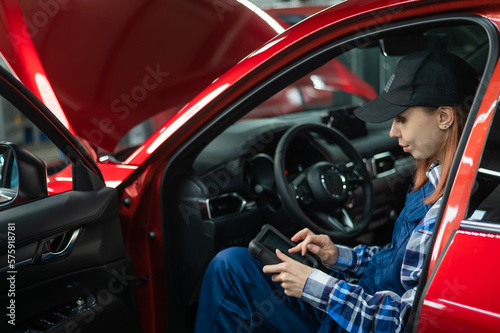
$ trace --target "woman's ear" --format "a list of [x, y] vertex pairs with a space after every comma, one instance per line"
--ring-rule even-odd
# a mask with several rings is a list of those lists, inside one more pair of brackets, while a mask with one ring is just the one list
[[455, 112], [453, 108], [448, 106], [442, 106], [438, 108], [438, 116], [439, 128], [443, 130], [450, 128], [453, 124], [455, 120]]

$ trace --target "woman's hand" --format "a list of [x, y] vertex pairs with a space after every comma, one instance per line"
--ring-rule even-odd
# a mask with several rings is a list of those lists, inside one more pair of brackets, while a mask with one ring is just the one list
[[313, 268], [303, 264], [291, 258], [283, 253], [279, 250], [276, 250], [276, 255], [284, 262], [273, 265], [267, 265], [263, 267], [263, 273], [274, 273], [271, 279], [275, 282], [280, 282], [286, 295], [294, 297], [300, 298], [307, 279]]
[[288, 250], [291, 253], [295, 253], [300, 252], [303, 256], [309, 251], [314, 254], [315, 254], [321, 259], [323, 263], [332, 266], [337, 262], [338, 256], [338, 249], [331, 239], [326, 235], [317, 235], [315, 234], [307, 228], [300, 231], [294, 235], [291, 239], [292, 241], [297, 242], [302, 241], [296, 246]]

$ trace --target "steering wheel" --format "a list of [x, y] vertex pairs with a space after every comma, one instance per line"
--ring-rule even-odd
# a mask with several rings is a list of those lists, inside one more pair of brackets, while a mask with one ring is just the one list
[[[361, 157], [349, 141], [337, 130], [318, 124], [302, 124], [290, 128], [280, 139], [275, 154], [274, 172], [277, 189], [285, 209], [293, 219], [297, 220], [299, 224], [316, 232], [329, 235], [333, 239], [342, 239], [355, 237], [361, 233], [368, 225], [372, 216], [373, 206], [373, 190], [371, 180], [364, 163]], [[317, 134], [328, 142], [336, 143], [345, 155], [349, 158], [353, 166], [338, 165], [329, 160], [318, 162], [301, 172], [298, 176], [291, 180], [287, 178], [285, 162], [291, 143], [294, 139], [312, 133]], [[346, 211], [345, 207], [350, 195], [361, 185], [364, 195], [363, 211], [360, 220], [355, 223]]]

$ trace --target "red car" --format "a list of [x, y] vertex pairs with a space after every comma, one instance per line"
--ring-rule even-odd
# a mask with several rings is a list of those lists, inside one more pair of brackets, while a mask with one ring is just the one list
[[[388, 134], [391, 123], [365, 124], [354, 118], [353, 110], [381, 90], [400, 57], [426, 48], [444, 48], [471, 63], [482, 77], [455, 160], [414, 305], [407, 332], [495, 332], [500, 322], [494, 253], [500, 248], [498, 203], [500, 178], [499, 136], [494, 123], [500, 88], [498, 24], [500, 9], [495, 1], [350, 0], [324, 10], [273, 37], [280, 28], [256, 7], [243, 1], [138, 1], [124, 9], [122, 3], [57, 0], [36, 2], [4, 0], [1, 7], [0, 50], [7, 65], [21, 82], [2, 68], [0, 84], [3, 118], [12, 120], [11, 126], [0, 129], [0, 139], [13, 142], [0, 144], [0, 217], [1, 299], [8, 313], [0, 323], [2, 331], [93, 332], [190, 332], [193, 326], [199, 289], [205, 268], [218, 251], [229, 246], [246, 246], [266, 222], [288, 235], [305, 226], [327, 233], [339, 244], [386, 244], [410, 182], [414, 162]], [[288, 185], [300, 178], [309, 167], [327, 161], [349, 180], [348, 192], [334, 208], [305, 200], [308, 196], [290, 190]], [[50, 190], [50, 186], [66, 181], [70, 187]], [[248, 52], [243, 45], [258, 49], [239, 61]]]

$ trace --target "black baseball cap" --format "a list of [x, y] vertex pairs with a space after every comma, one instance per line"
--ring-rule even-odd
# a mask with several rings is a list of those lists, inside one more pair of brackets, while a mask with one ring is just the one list
[[438, 50], [427, 50], [413, 53], [402, 58], [399, 62], [381, 94], [356, 110], [355, 115], [362, 120], [375, 123], [382, 122], [393, 118], [412, 106], [426, 106], [430, 107], [447, 106], [465, 106], [471, 104], [479, 81], [479, 75], [468, 63], [461, 58], [449, 52]]

